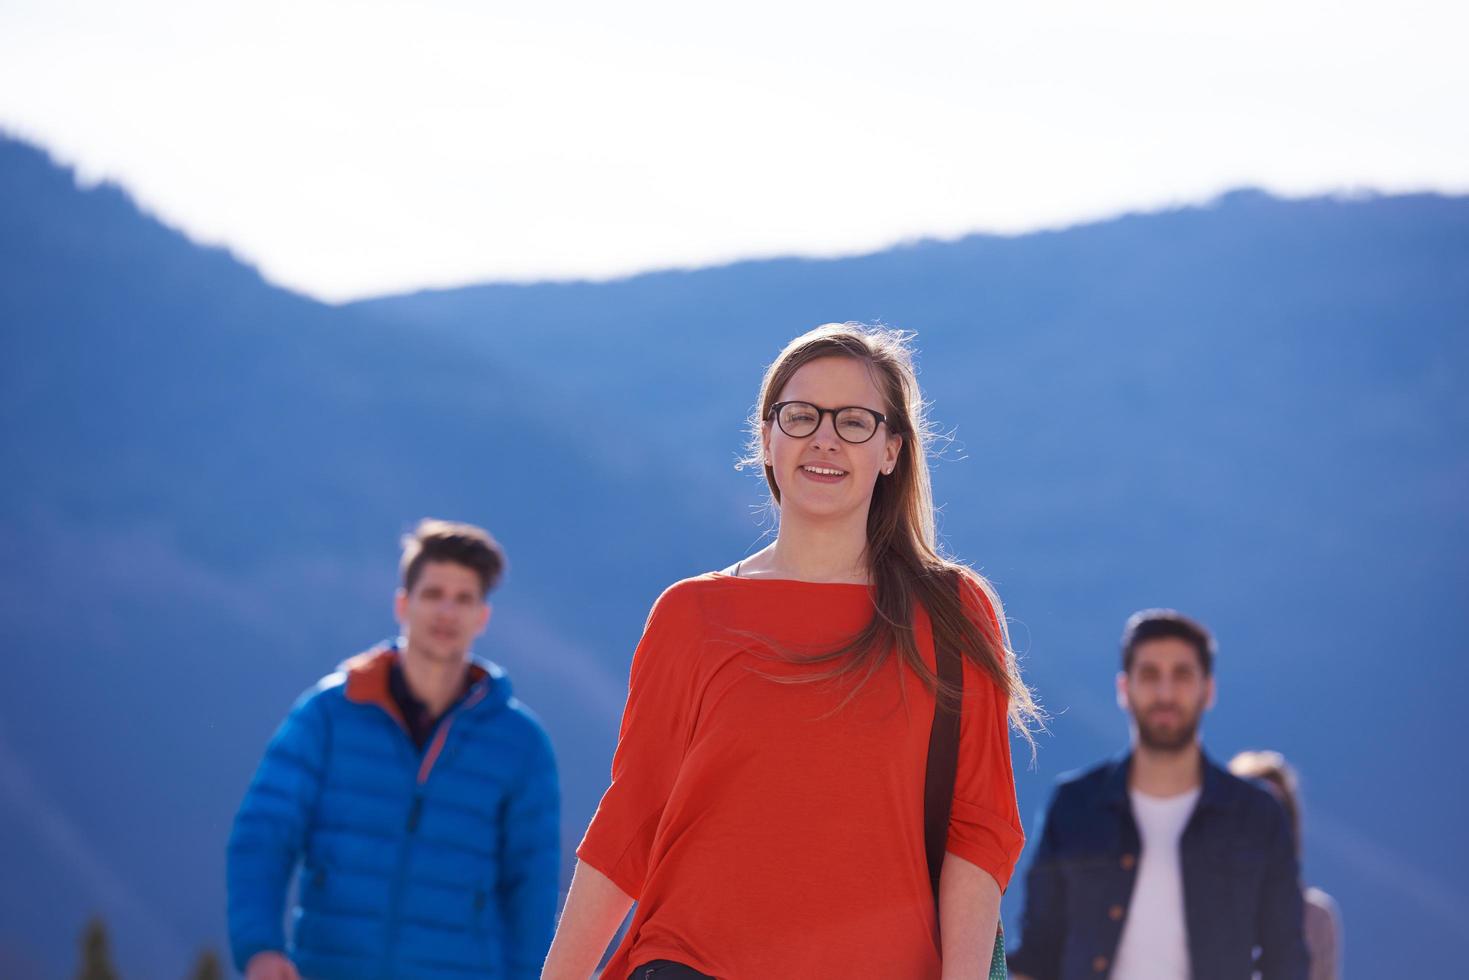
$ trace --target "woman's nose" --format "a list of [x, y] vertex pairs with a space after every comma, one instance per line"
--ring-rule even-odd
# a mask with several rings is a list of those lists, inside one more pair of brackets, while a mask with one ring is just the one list
[[823, 413], [816, 428], [811, 437], [813, 445], [819, 448], [829, 447], [834, 448], [839, 441], [835, 426], [835, 413]]

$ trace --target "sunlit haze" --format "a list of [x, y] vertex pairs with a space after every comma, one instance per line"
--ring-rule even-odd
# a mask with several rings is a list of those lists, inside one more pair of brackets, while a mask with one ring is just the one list
[[1289, 195], [1340, 191], [1469, 190], [1469, 133], [1462, 103], [1469, 86], [1465, 5], [1447, 2], [997, 4], [748, 2], [732, 6], [642, 0], [524, 4], [299, 0], [224, 5], [176, 0], [12, 0], [0, 7], [0, 130], [41, 144], [88, 179], [118, 180], [148, 209], [202, 241], [226, 244], [276, 282], [331, 300], [476, 281], [592, 277], [774, 254], [846, 254], [918, 237], [1053, 227], [1129, 209], [1202, 201], [1227, 188], [1251, 184]]

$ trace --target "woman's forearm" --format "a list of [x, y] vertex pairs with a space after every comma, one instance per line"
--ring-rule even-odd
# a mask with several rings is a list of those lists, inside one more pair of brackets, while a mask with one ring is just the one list
[[939, 910], [943, 980], [981, 980], [988, 977], [998, 921], [1001, 894], [999, 886], [990, 874], [964, 859], [948, 852], [940, 869]]
[[634, 901], [608, 878], [591, 866], [578, 861], [562, 915], [542, 973], [542, 980], [588, 980], [596, 968], [602, 955]]

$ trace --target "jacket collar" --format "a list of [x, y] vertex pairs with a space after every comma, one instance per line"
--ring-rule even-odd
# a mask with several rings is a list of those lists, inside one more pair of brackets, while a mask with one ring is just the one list
[[[390, 641], [348, 659], [339, 668], [345, 675], [345, 696], [348, 701], [379, 706], [402, 726], [407, 727], [391, 691], [390, 680], [392, 664], [402, 655], [397, 641]], [[473, 659], [470, 664], [470, 693], [481, 687], [486, 688], [486, 693], [501, 693], [508, 699], [509, 683], [504, 673], [496, 664]]]
[[[1100, 796], [1104, 804], [1115, 807], [1130, 808], [1128, 785], [1133, 758], [1133, 752], [1129, 749], [1109, 761]], [[1198, 808], [1223, 806], [1228, 801], [1231, 777], [1201, 748], [1202, 784]]]

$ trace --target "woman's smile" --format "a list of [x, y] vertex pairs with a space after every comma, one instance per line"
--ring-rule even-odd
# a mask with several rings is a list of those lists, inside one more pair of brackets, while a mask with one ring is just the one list
[[839, 483], [848, 475], [846, 470], [831, 466], [820, 464], [804, 464], [798, 468], [802, 475], [815, 482], [830, 484]]

